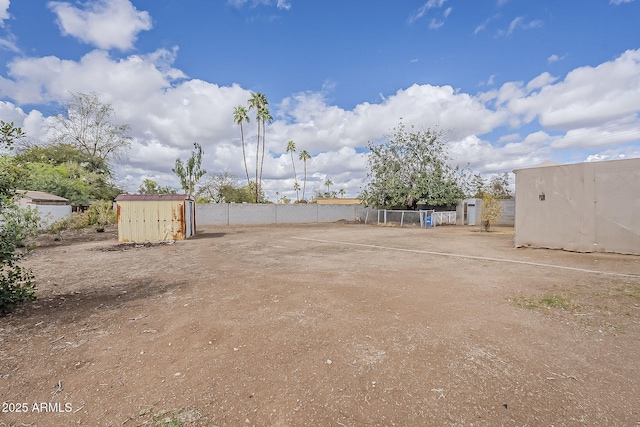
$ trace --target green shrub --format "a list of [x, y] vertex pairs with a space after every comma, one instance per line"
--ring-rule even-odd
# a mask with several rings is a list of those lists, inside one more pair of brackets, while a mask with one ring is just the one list
[[61, 238], [61, 232], [68, 230], [81, 230], [95, 225], [98, 231], [104, 231], [104, 226], [117, 223], [117, 213], [113, 210], [111, 201], [102, 200], [93, 204], [83, 213], [74, 213], [70, 216], [55, 222], [49, 226], [48, 233], [57, 235], [58, 238]]
[[13, 204], [6, 207], [1, 216], [1, 220], [5, 235], [4, 236], [5, 239], [9, 238], [17, 248], [29, 247], [28, 240], [36, 237], [42, 230], [43, 223], [39, 212], [36, 208], [26, 207], [21, 207]]
[[31, 301], [36, 299], [35, 293], [36, 287], [33, 274], [29, 269], [25, 269], [12, 262], [2, 263], [0, 274], [0, 316], [4, 316], [12, 311], [17, 304], [27, 301]]
[[36, 286], [33, 281], [34, 277], [30, 270], [21, 267], [15, 263], [21, 258], [21, 254], [15, 250], [19, 248], [30, 249], [29, 238], [36, 236], [39, 231], [41, 222], [37, 210], [33, 209], [23, 209], [14, 204], [5, 206], [1, 216], [0, 227], [0, 316], [4, 316], [13, 310], [17, 304], [35, 299]]
[[116, 215], [112, 207], [112, 202], [104, 200], [101, 200], [91, 205], [85, 213], [87, 220], [89, 226], [97, 225], [98, 229], [104, 230], [104, 227], [110, 224], [114, 224], [117, 220]]

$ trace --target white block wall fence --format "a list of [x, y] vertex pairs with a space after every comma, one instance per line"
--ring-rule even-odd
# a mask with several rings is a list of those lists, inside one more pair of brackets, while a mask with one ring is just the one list
[[368, 218], [368, 222], [375, 221], [377, 211], [358, 204], [348, 205], [290, 204], [286, 205], [282, 204], [230, 204], [196, 204], [196, 225], [235, 225], [258, 224], [274, 224], [317, 223], [334, 222], [342, 220], [363, 222]]

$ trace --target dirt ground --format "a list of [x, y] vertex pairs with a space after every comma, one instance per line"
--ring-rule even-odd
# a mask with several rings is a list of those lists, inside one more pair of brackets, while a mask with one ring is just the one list
[[484, 233], [469, 227], [403, 228], [339, 223], [287, 226], [202, 227], [194, 239], [159, 245], [118, 245], [114, 230], [44, 243], [24, 261], [38, 277], [38, 299], [0, 320], [0, 426], [444, 426], [515, 426], [640, 425], [640, 257], [614, 254], [581, 254], [544, 249], [513, 249], [513, 228]]

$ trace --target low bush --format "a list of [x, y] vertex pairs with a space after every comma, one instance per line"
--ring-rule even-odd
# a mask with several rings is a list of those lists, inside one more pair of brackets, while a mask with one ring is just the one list
[[26, 301], [31, 301], [36, 299], [35, 293], [36, 289], [32, 272], [28, 269], [23, 268], [13, 262], [8, 262], [3, 264], [0, 270], [0, 316], [4, 316], [12, 311], [16, 305]]
[[117, 216], [112, 207], [112, 202], [103, 200], [92, 204], [84, 213], [74, 213], [70, 216], [55, 222], [50, 225], [48, 231], [50, 234], [54, 234], [61, 239], [61, 232], [68, 230], [78, 230], [90, 227], [95, 226], [97, 231], [103, 231], [106, 226], [117, 223]]
[[34, 282], [34, 277], [30, 270], [20, 267], [16, 262], [23, 256], [16, 248], [25, 248], [28, 252], [30, 248], [30, 239], [36, 236], [40, 229], [41, 221], [37, 210], [20, 208], [16, 205], [6, 205], [2, 212], [0, 224], [0, 317], [8, 314], [19, 304], [26, 301], [35, 300], [36, 286]]

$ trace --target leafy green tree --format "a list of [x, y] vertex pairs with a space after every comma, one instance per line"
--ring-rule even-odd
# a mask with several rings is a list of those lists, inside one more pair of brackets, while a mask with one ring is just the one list
[[365, 205], [386, 208], [411, 205], [410, 201], [422, 201], [431, 206], [447, 206], [454, 205], [465, 196], [466, 177], [458, 166], [451, 166], [446, 144], [443, 140], [440, 132], [430, 130], [420, 131], [408, 130], [401, 121], [393, 131], [393, 135], [387, 138], [386, 143], [376, 144], [370, 143], [368, 157], [368, 182], [360, 197]]
[[61, 144], [43, 147], [35, 146], [21, 152], [15, 156], [14, 161], [22, 172], [15, 183], [16, 187], [22, 189], [47, 192], [69, 199], [72, 204], [88, 204], [89, 201], [98, 199], [111, 200], [123, 191], [113, 184], [107, 163], [95, 157], [90, 156], [67, 144]]
[[118, 188], [108, 183], [103, 175], [89, 172], [76, 163], [69, 162], [64, 164], [54, 165], [47, 163], [29, 163], [21, 166], [25, 172], [17, 182], [19, 188], [37, 191], [43, 191], [66, 198], [73, 204], [86, 205], [91, 200], [97, 200], [101, 199], [112, 200], [122, 191]]
[[60, 165], [68, 163], [74, 163], [80, 165], [87, 171], [102, 175], [106, 177], [110, 177], [109, 167], [106, 161], [97, 157], [91, 156], [68, 144], [58, 144], [41, 147], [42, 146], [34, 146], [22, 151], [15, 156], [18, 163], [26, 164], [27, 163], [43, 163], [53, 165]]
[[305, 150], [301, 151], [299, 156], [299, 160], [302, 160], [304, 165], [304, 177], [303, 192], [302, 199], [305, 200], [305, 196], [307, 179], [307, 160], [311, 159], [311, 155]]
[[245, 144], [243, 126], [243, 122], [249, 123], [250, 119], [246, 108], [242, 106], [237, 106], [234, 111], [234, 122], [240, 126], [241, 134], [241, 138], [243, 157], [244, 164], [247, 182], [247, 185], [249, 185], [250, 181], [248, 170], [246, 154], [245, 148]]
[[201, 168], [202, 163], [203, 151], [201, 145], [194, 142], [195, 152], [192, 152], [188, 160], [184, 163], [180, 158], [176, 159], [175, 166], [172, 170], [178, 177], [181, 183], [182, 189], [190, 196], [194, 194], [195, 188], [199, 181], [206, 172], [207, 171]]
[[66, 114], [58, 114], [55, 119], [53, 143], [57, 145], [66, 144], [74, 147], [86, 156], [99, 159], [107, 164], [112, 161], [118, 160], [123, 157], [126, 151], [131, 146], [130, 125], [115, 124], [115, 111], [111, 105], [102, 101], [100, 95], [93, 93], [86, 94], [72, 91], [70, 100], [66, 105]]
[[[220, 191], [221, 196], [226, 203], [251, 203], [254, 201], [254, 197], [253, 182], [252, 185], [245, 186], [241, 187], [235, 187], [231, 185], [227, 185], [223, 187]], [[264, 193], [260, 199], [260, 203], [266, 202], [265, 198]]]
[[151, 179], [144, 179], [142, 185], [139, 187], [138, 192], [140, 194], [173, 194], [177, 193], [177, 190], [168, 186], [161, 187], [157, 182]]
[[[17, 221], [15, 216], [17, 208], [14, 202], [15, 192], [15, 184], [20, 168], [14, 163], [14, 159], [4, 154], [0, 160], [0, 316], [6, 315], [13, 310], [16, 305], [31, 300], [35, 299], [36, 286], [34, 282], [34, 276], [30, 270], [22, 268], [18, 263], [21, 256], [17, 251], [18, 247], [24, 243], [25, 233], [24, 223]], [[11, 123], [0, 121], [0, 150], [12, 150], [15, 141], [25, 136], [22, 130]]]

